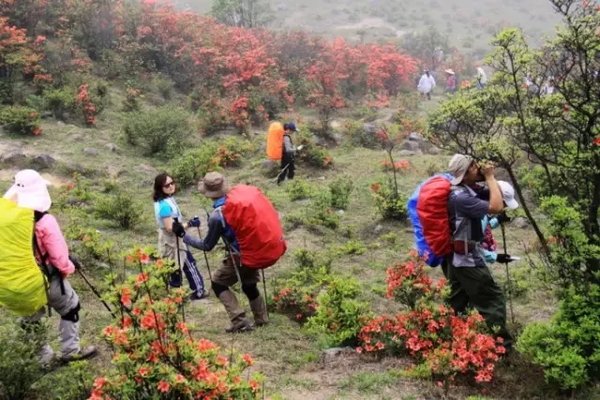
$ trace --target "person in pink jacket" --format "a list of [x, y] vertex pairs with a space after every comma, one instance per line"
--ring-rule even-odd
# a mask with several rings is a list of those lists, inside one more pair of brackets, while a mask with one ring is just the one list
[[[34, 251], [36, 259], [48, 279], [48, 306], [53, 308], [61, 317], [59, 328], [61, 351], [60, 361], [67, 362], [93, 357], [97, 351], [96, 346], [88, 346], [82, 349], [80, 345], [79, 330], [79, 314], [80, 306], [79, 297], [66, 278], [75, 272], [75, 267], [69, 257], [68, 247], [56, 218], [47, 212], [51, 205], [51, 199], [47, 188], [48, 182], [41, 177], [39, 173], [33, 170], [28, 169], [20, 171], [15, 175], [14, 184], [6, 193], [4, 197], [14, 201], [21, 207], [34, 209], [35, 231]], [[40, 356], [41, 362], [46, 365], [50, 364], [55, 358], [54, 350], [47, 344], [41, 349]], [[33, 315], [24, 319], [24, 323], [38, 323], [45, 314], [43, 307]]]

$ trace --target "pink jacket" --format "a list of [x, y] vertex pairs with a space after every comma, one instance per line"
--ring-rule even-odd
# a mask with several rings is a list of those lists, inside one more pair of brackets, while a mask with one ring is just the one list
[[[71, 274], [76, 270], [69, 258], [69, 250], [63, 235], [57, 221], [54, 216], [50, 214], [45, 214], [35, 225], [35, 234], [37, 239], [37, 243], [42, 256], [46, 256], [45, 264], [51, 265], [60, 271], [63, 276], [65, 277]], [[36, 257], [39, 263], [41, 258], [36, 249]]]

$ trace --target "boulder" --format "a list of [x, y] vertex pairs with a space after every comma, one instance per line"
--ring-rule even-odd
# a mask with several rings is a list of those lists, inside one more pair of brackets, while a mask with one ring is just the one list
[[114, 152], [118, 152], [118, 148], [116, 144], [112, 143], [108, 143], [104, 145], [109, 151]]
[[410, 140], [405, 140], [401, 145], [401, 149], [407, 150], [415, 152], [420, 152], [421, 150], [421, 143], [416, 141]]
[[339, 357], [347, 356], [357, 354], [353, 347], [334, 347], [336, 348], [331, 348], [323, 350], [321, 354], [321, 362], [325, 364], [329, 363], [336, 362]]
[[398, 151], [398, 153], [397, 154], [402, 157], [406, 157], [410, 156], [419, 155], [423, 153], [420, 150], [416, 151], [406, 150], [405, 149]]
[[84, 148], [83, 151], [86, 155], [92, 156], [96, 156], [100, 153], [99, 152], [97, 149], [93, 148]]
[[5, 164], [12, 167], [17, 167], [21, 168], [26, 166], [27, 160], [27, 156], [22, 152], [18, 150], [12, 150], [4, 154], [0, 157], [0, 161]]
[[53, 158], [53, 157], [48, 154], [41, 154], [32, 158], [29, 164], [34, 169], [40, 170], [49, 169], [53, 167], [56, 163], [56, 159]]
[[522, 229], [528, 228], [530, 224], [527, 218], [523, 217], [517, 217], [512, 220], [511, 225], [517, 228]]
[[417, 132], [412, 132], [408, 135], [407, 139], [408, 141], [412, 141], [419, 142], [420, 143], [424, 141], [424, 139], [422, 135]]

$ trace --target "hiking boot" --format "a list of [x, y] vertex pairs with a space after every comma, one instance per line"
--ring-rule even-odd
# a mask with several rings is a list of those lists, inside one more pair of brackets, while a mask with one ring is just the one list
[[197, 292], [192, 293], [189, 297], [189, 300], [192, 301], [204, 299], [209, 297], [210, 293], [208, 292], [210, 291], [204, 290], [200, 296]]
[[97, 353], [97, 348], [92, 345], [87, 347], [76, 352], [64, 355], [61, 355], [60, 360], [64, 363], [69, 363], [69, 362], [82, 360], [94, 357]]
[[267, 312], [266, 309], [266, 305], [262, 297], [263, 296], [259, 296], [253, 300], [249, 302], [251, 310], [253, 314], [256, 328], [257, 327], [263, 326], [269, 323]]
[[240, 333], [252, 331], [254, 328], [250, 321], [249, 321], [244, 317], [240, 317], [236, 322], [232, 321], [232, 325], [224, 330], [227, 333]]

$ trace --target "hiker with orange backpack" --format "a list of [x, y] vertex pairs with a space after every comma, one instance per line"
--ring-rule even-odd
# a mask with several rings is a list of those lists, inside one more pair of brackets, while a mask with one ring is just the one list
[[[231, 322], [231, 326], [225, 330], [229, 333], [250, 331], [256, 326], [261, 326], [268, 323], [266, 304], [256, 284], [260, 281], [259, 270], [273, 265], [286, 250], [286, 246], [278, 214], [266, 197], [255, 187], [247, 185], [238, 185], [230, 188], [223, 175], [217, 172], [208, 172], [198, 186], [198, 191], [213, 201], [213, 211], [208, 218], [208, 231], [204, 239], [198, 239], [185, 233], [185, 227], [179, 223], [173, 224], [173, 232], [191, 246], [206, 251], [212, 250], [222, 238], [230, 254], [223, 260], [222, 266], [212, 275], [212, 289], [223, 305]], [[240, 305], [235, 295], [230, 289], [239, 279], [242, 290], [248, 298], [251, 310], [254, 317], [254, 325], [247, 318], [244, 310]]]
[[[5, 193], [4, 198], [13, 201], [19, 208], [33, 210], [33, 238], [28, 238], [29, 249], [33, 241], [34, 256], [45, 277], [45, 286], [47, 305], [55, 310], [61, 317], [59, 325], [61, 352], [60, 361], [67, 362], [89, 358], [97, 354], [96, 346], [88, 346], [84, 348], [80, 347], [79, 326], [80, 299], [66, 278], [74, 273], [76, 268], [69, 255], [68, 247], [56, 218], [47, 212], [51, 205], [51, 199], [47, 187], [49, 183], [36, 171], [28, 169], [19, 171], [15, 176], [13, 186]], [[43, 306], [21, 320], [24, 327], [38, 325], [45, 313]], [[43, 365], [50, 366], [56, 357], [51, 347], [47, 343], [40, 349], [40, 360]], [[10, 309], [13, 308], [4, 301], [0, 301]], [[1, 299], [8, 300], [4, 292]], [[24, 263], [27, 258], [23, 255], [21, 259]], [[30, 299], [21, 299], [23, 303]], [[2, 245], [9, 245], [8, 241]], [[14, 214], [19, 212], [15, 209]]]

